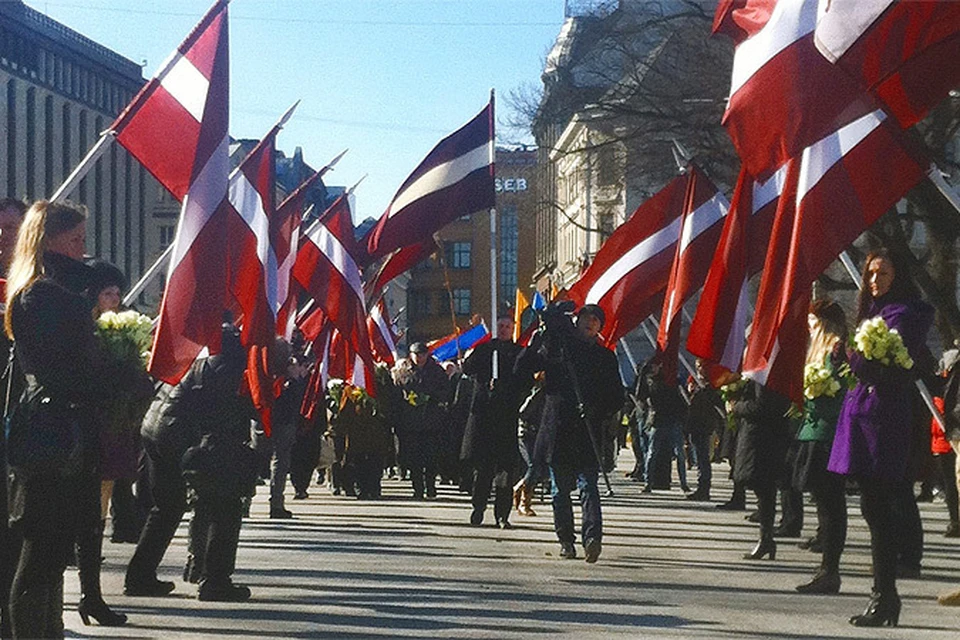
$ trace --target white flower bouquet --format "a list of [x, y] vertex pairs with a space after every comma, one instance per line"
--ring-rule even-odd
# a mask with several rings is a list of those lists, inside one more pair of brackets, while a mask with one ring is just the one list
[[152, 332], [153, 324], [151, 318], [132, 310], [117, 313], [108, 311], [102, 314], [96, 322], [96, 333], [101, 342], [110, 354], [120, 361], [127, 362], [136, 361], [143, 365], [148, 359], [152, 341]]
[[810, 363], [804, 367], [804, 377], [803, 386], [805, 398], [812, 400], [822, 396], [831, 397], [835, 397], [839, 391], [843, 388], [840, 381], [834, 376], [832, 371], [822, 364]]
[[902, 338], [896, 329], [889, 328], [883, 318], [878, 316], [864, 321], [858, 328], [854, 337], [854, 346], [865, 358], [879, 362], [887, 366], [894, 365], [908, 370], [912, 368], [914, 363], [907, 350]]

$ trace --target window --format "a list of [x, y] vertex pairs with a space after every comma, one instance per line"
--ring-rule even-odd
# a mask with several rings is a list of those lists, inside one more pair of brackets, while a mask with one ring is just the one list
[[418, 291], [411, 291], [409, 294], [409, 301], [412, 313], [417, 317], [428, 316], [431, 312], [430, 300], [431, 296], [429, 291], [420, 290]]
[[615, 229], [614, 215], [610, 214], [602, 214], [599, 218], [600, 239], [601, 245], [611, 236]]
[[502, 208], [500, 215], [500, 245], [499, 249], [500, 291], [500, 300], [511, 304], [515, 298], [515, 292], [518, 286], [518, 219], [517, 208], [514, 204]]
[[471, 242], [454, 242], [447, 246], [447, 262], [450, 268], [457, 269], [469, 269], [471, 266]]
[[611, 146], [605, 146], [600, 149], [598, 153], [597, 164], [597, 181], [599, 185], [604, 186], [615, 185], [618, 181], [617, 171], [618, 167], [615, 147]]
[[465, 288], [458, 288], [452, 290], [454, 313], [457, 315], [469, 315], [471, 312], [471, 289]]
[[175, 237], [176, 225], [159, 225], [159, 232], [160, 248], [165, 249], [173, 243]]

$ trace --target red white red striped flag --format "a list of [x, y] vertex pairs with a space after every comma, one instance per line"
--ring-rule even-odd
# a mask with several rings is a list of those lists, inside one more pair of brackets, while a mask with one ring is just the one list
[[435, 239], [431, 237], [419, 243], [402, 248], [388, 256], [372, 281], [365, 287], [371, 296], [378, 296], [390, 281], [407, 271], [428, 258], [438, 249]]
[[878, 99], [887, 111], [898, 120], [901, 127], [908, 127], [918, 122], [952, 90], [960, 85], [960, 4], [954, 0], [916, 0], [896, 2], [892, 0], [830, 0], [817, 24], [815, 34], [816, 46], [827, 59], [835, 63]]
[[229, 79], [227, 1], [218, 1], [153, 80], [146, 85], [113, 125], [118, 141], [183, 203], [148, 371], [160, 380], [177, 383], [205, 346], [213, 353], [219, 352], [222, 314], [226, 303], [226, 229], [230, 207], [226, 200], [229, 169], [228, 145]]
[[367, 327], [371, 345], [372, 354], [377, 361], [385, 363], [392, 368], [398, 356], [396, 344], [396, 339], [384, 301], [380, 299], [372, 308], [367, 319]]
[[[228, 96], [227, 10], [228, 0], [217, 0], [184, 41], [162, 65], [159, 71], [139, 92], [111, 126], [117, 140], [180, 202], [198, 180], [212, 169], [209, 165], [214, 155], [221, 155], [222, 131], [227, 131], [228, 111], [225, 106]], [[219, 204], [219, 200], [210, 208], [210, 212]]]
[[425, 241], [447, 224], [462, 216], [494, 207], [495, 201], [494, 168], [494, 110], [492, 100], [480, 113], [464, 126], [439, 142], [402, 185], [376, 226], [371, 229], [365, 240], [370, 259], [383, 257], [398, 249]]
[[676, 178], [660, 191], [641, 205], [624, 224], [617, 228], [601, 247], [589, 268], [570, 289], [567, 295], [579, 305], [594, 303], [602, 308], [607, 319], [603, 332], [607, 347], [613, 348], [619, 339], [637, 326], [661, 306], [680, 234], [688, 177], [684, 175]]
[[800, 154], [804, 148], [835, 131], [842, 125], [873, 109], [862, 88], [842, 70], [825, 59], [816, 48], [813, 35], [817, 24], [819, 0], [721, 0], [715, 13], [714, 31], [729, 34], [736, 42], [729, 100], [723, 121], [747, 171], [754, 176], [765, 177], [789, 159]]
[[691, 165], [688, 170], [685, 200], [678, 242], [665, 294], [658, 334], [658, 350], [664, 354], [663, 363], [666, 379], [675, 380], [681, 322], [680, 312], [683, 305], [702, 287], [718, 243], [729, 208], [729, 202], [710, 180], [695, 166]]
[[[924, 177], [926, 164], [904, 146], [897, 128], [888, 122], [882, 111], [876, 111], [860, 118], [812, 145], [797, 159], [790, 162], [772, 233], [744, 363], [744, 372], [798, 402], [802, 401], [802, 374], [805, 346], [795, 332], [806, 312], [811, 284], [842, 251]], [[771, 372], [782, 365], [784, 374], [774, 378]]]
[[750, 279], [762, 269], [766, 257], [770, 233], [787, 169], [782, 167], [764, 183], [757, 181], [742, 170], [733, 195], [730, 214], [726, 217], [723, 228], [688, 335], [687, 348], [694, 355], [731, 371], [739, 371], [746, 342], [746, 330], [750, 308], [747, 288]]

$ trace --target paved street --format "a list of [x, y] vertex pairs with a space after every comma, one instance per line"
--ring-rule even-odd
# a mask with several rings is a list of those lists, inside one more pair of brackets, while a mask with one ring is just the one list
[[[370, 502], [331, 496], [326, 488], [315, 487], [306, 501], [287, 501], [297, 520], [267, 520], [266, 487], [260, 487], [251, 518], [244, 522], [235, 579], [253, 588], [253, 600], [242, 604], [198, 603], [194, 587], [178, 580], [185, 552], [185, 526], [181, 528], [162, 566], [162, 579], [177, 579], [177, 591], [165, 599], [122, 597], [122, 574], [134, 546], [105, 543], [104, 591], [109, 602], [130, 616], [130, 625], [117, 629], [82, 626], [74, 610], [65, 615], [69, 637], [164, 638], [479, 637], [483, 638], [616, 637], [647, 638], [930, 638], [955, 640], [960, 634], [960, 610], [937, 606], [935, 594], [960, 585], [960, 540], [943, 539], [947, 511], [943, 504], [922, 504], [927, 540], [923, 579], [900, 582], [904, 605], [899, 629], [853, 629], [845, 620], [864, 606], [870, 586], [867, 533], [856, 503], [852, 503], [850, 535], [842, 565], [844, 582], [840, 596], [798, 596], [792, 588], [812, 574], [819, 556], [796, 548], [797, 540], [781, 541], [776, 561], [751, 562], [740, 559], [755, 541], [756, 526], [744, 521], [743, 513], [728, 513], [683, 500], [680, 490], [641, 495], [637, 484], [626, 483], [620, 470], [615, 481], [616, 497], [604, 500], [605, 533], [603, 555], [596, 565], [558, 559], [548, 503], [536, 504], [537, 517], [513, 517], [518, 526], [511, 531], [468, 526], [469, 502], [451, 487], [442, 487], [437, 501], [413, 502], [408, 483], [386, 481], [384, 501]], [[730, 496], [725, 466], [716, 466], [717, 502]], [[66, 601], [74, 604], [79, 596], [75, 571], [69, 570]], [[808, 505], [806, 534], [812, 533], [816, 517]]]

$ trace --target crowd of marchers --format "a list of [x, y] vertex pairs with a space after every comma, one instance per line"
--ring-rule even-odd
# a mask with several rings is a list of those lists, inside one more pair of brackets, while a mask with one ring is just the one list
[[[414, 343], [392, 368], [377, 366], [375, 393], [332, 379], [318, 393], [311, 383], [322, 366], [299, 337], [275, 345], [266, 366], [275, 381], [269, 422], [255, 404], [248, 353], [234, 324], [225, 317], [220, 352], [198, 359], [177, 385], [152, 382], [135, 347], [130, 358], [99, 328], [118, 311], [127, 279], [114, 265], [84, 258], [86, 211], [69, 203], [0, 201], [0, 257], [6, 277], [4, 339], [12, 355], [4, 375], [6, 484], [0, 534], [0, 636], [15, 638], [63, 637], [63, 573], [70, 563], [78, 568], [82, 596], [76, 607], [84, 624], [123, 625], [128, 617], [107, 605], [100, 587], [101, 550], [108, 519], [112, 542], [136, 544], [126, 571], [124, 594], [159, 599], [177, 588], [157, 570], [186, 512], [192, 511], [182, 581], [197, 584], [197, 598], [207, 601], [245, 601], [251, 590], [232, 581], [243, 518], [259, 484], [269, 484], [270, 519], [293, 518], [285, 502], [288, 478], [297, 501], [321, 483], [338, 495], [377, 500], [384, 477], [409, 482], [414, 500], [436, 498], [438, 482], [454, 485], [471, 499], [464, 526], [483, 526], [491, 504], [494, 525], [509, 530], [513, 513], [532, 516], [531, 493], [539, 485], [549, 490], [560, 558], [597, 562], [603, 551], [601, 479], [608, 485], [619, 449], [629, 446], [636, 460], [628, 476], [647, 492], [671, 490], [673, 463], [686, 500], [710, 502], [712, 464], [728, 460], [734, 495], [718, 509], [747, 511], [746, 491], [755, 493], [759, 539], [747, 561], [776, 560], [777, 539], [802, 537], [804, 492], [816, 502], [817, 532], [798, 543], [822, 557], [813, 577], [795, 588], [806, 595], [839, 593], [850, 495], [857, 495], [870, 532], [874, 583], [867, 609], [850, 620], [857, 626], [897, 625], [901, 607], [896, 580], [921, 575], [924, 541], [917, 501], [942, 494], [949, 514], [948, 537], [960, 537], [955, 429], [960, 429], [960, 368], [949, 350], [937, 367], [925, 344], [933, 316], [895, 255], [882, 250], [867, 257], [857, 317], [849, 320], [837, 303], [820, 298], [809, 308], [804, 403], [799, 408], [766, 387], [729, 373], [717, 376], [701, 362], [685, 381], [675, 380], [660, 354], [638, 368], [634, 386], [624, 389], [616, 356], [600, 342], [606, 319], [600, 306], [553, 303], [539, 315], [541, 328], [525, 346], [514, 343], [514, 319], [498, 318], [494, 337], [452, 362], [438, 363], [424, 343]], [[914, 386], [919, 377], [939, 398], [948, 433], [929, 415]], [[883, 341], [900, 345], [896, 357], [880, 358], [872, 337], [853, 327], [884, 326]], [[960, 591], [941, 595], [941, 604], [960, 605]], [[571, 495], [578, 491], [581, 519], [577, 529]], [[695, 491], [687, 481], [696, 468]]]

